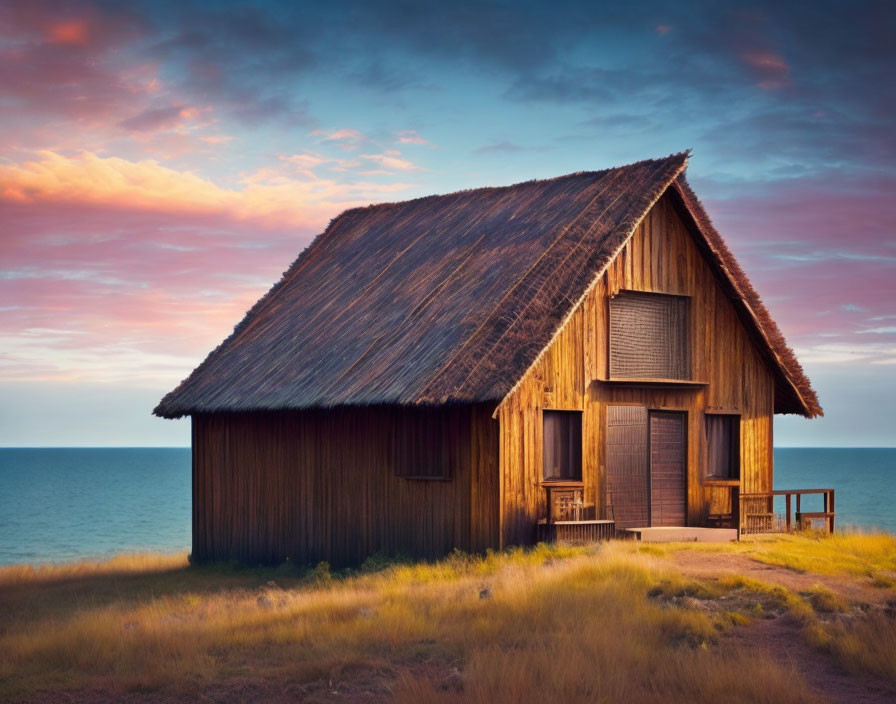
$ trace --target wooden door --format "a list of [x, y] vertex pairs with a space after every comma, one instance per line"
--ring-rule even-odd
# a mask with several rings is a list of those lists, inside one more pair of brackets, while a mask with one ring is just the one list
[[609, 517], [614, 519], [618, 528], [657, 526], [684, 526], [686, 522], [686, 414], [681, 412], [651, 411], [644, 407], [632, 406], [607, 406], [606, 457], [606, 503]]
[[609, 517], [615, 520], [617, 528], [644, 527], [649, 525], [647, 442], [648, 415], [646, 407], [630, 406], [607, 406], [606, 462], [606, 502]]
[[649, 432], [650, 510], [650, 526], [684, 526], [686, 522], [686, 414], [678, 412], [650, 411], [648, 420]]

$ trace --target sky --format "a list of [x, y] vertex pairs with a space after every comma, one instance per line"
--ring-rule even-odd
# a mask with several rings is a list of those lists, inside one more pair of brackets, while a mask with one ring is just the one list
[[332, 218], [351, 206], [592, 170], [692, 149], [688, 178], [805, 367], [826, 410], [820, 421], [777, 416], [774, 437], [777, 445], [896, 446], [892, 400], [896, 395], [896, 67], [896, 5], [889, 2], [737, 3], [451, 2], [201, 3], [197, 2], [0, 2], [0, 446], [189, 445], [189, 422], [152, 418], [152, 407], [209, 353]]

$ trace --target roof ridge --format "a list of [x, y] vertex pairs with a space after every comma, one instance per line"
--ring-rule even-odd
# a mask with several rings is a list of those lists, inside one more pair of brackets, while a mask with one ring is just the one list
[[343, 211], [331, 223], [345, 215], [358, 213], [375, 209], [392, 207], [434, 199], [447, 198], [479, 192], [509, 190], [523, 186], [548, 183], [565, 179], [589, 175], [600, 176], [615, 171], [637, 167], [649, 162], [661, 162], [677, 157], [683, 157], [686, 161], [690, 156], [692, 149], [688, 148], [679, 152], [674, 152], [664, 157], [643, 159], [629, 163], [597, 170], [581, 170], [552, 177], [530, 179], [500, 186], [481, 186], [460, 189], [443, 193], [434, 193], [399, 201], [387, 201], [349, 208]]

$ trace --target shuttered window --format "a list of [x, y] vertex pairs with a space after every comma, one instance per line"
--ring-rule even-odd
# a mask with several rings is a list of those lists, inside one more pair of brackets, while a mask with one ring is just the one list
[[690, 380], [690, 358], [688, 340], [688, 307], [689, 301], [687, 297], [641, 292], [623, 291], [610, 300], [610, 377], [616, 379], [655, 379]]
[[739, 456], [740, 416], [723, 414], [708, 414], [706, 419], [707, 455], [708, 455], [707, 476], [712, 478], [729, 479], [738, 479], [740, 474]]
[[544, 410], [543, 415], [543, 479], [550, 480], [582, 481], [582, 412]]

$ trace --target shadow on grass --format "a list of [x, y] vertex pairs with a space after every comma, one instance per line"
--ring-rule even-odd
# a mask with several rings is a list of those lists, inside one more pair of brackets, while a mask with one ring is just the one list
[[0, 634], [50, 616], [65, 616], [76, 611], [114, 604], [125, 607], [156, 599], [184, 597], [188, 595], [206, 597], [254, 591], [273, 586], [283, 589], [305, 588], [324, 585], [354, 576], [377, 573], [399, 565], [432, 564], [427, 561], [414, 561], [405, 556], [390, 557], [378, 553], [371, 556], [360, 568], [332, 571], [326, 561], [313, 565], [298, 565], [289, 561], [277, 566], [255, 566], [234, 562], [190, 563], [187, 555], [124, 555], [106, 562], [89, 562], [33, 567], [28, 565], [0, 568]]
[[179, 567], [138, 572], [128, 568], [103, 570], [94, 573], [68, 574], [62, 572], [20, 581], [0, 581], [0, 634], [12, 627], [19, 627], [33, 620], [41, 620], [51, 616], [63, 616], [78, 610], [114, 604], [125, 606], [141, 603], [151, 599], [191, 595], [204, 596], [257, 589], [273, 581], [285, 588], [306, 584], [314, 579], [310, 570], [284, 569], [223, 564], [197, 565], [184, 564]]

